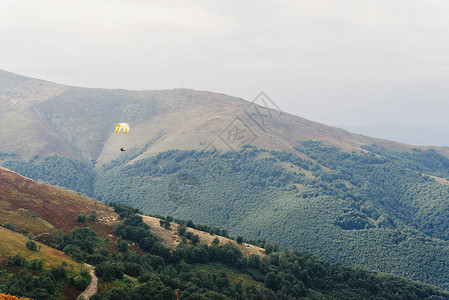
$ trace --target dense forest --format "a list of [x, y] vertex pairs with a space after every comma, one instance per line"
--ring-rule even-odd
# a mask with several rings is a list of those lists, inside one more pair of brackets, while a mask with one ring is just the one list
[[12, 170], [24, 176], [37, 180], [42, 180], [49, 184], [63, 187], [76, 192], [92, 197], [95, 181], [95, 172], [92, 164], [87, 162], [54, 155], [43, 157], [37, 155], [28, 161], [22, 160], [9, 160], [2, 163], [3, 166]]
[[[125, 154], [119, 159], [96, 169], [88, 163], [54, 156], [27, 161], [5, 160], [2, 165], [34, 179], [39, 179], [89, 195], [104, 202], [113, 200], [139, 208], [145, 213], [169, 215], [222, 228], [231, 236], [242, 236], [255, 241], [264, 238], [285, 248], [310, 251], [331, 263], [342, 262], [346, 264], [395, 274], [449, 288], [449, 226], [446, 221], [449, 216], [449, 180], [449, 160], [434, 151], [415, 150], [401, 153], [383, 150], [374, 146], [366, 146], [361, 151], [349, 153], [334, 147], [326, 146], [319, 142], [309, 141], [295, 148], [302, 156], [287, 152], [269, 151], [248, 146], [241, 151], [222, 153], [215, 152], [205, 153], [193, 151], [169, 151], [127, 165], [133, 157]], [[69, 185], [57, 176], [63, 172], [73, 179]]]
[[[159, 239], [150, 232], [149, 228], [136, 213], [136, 209], [120, 204], [112, 204], [122, 220], [113, 230], [122, 239], [117, 241], [118, 252], [108, 250], [106, 242], [98, 237], [96, 233], [87, 227], [78, 228], [67, 234], [54, 237], [53, 246], [81, 261], [95, 266], [95, 272], [99, 279], [99, 292], [91, 299], [175, 299], [175, 292], [183, 299], [323, 299], [361, 298], [366, 299], [446, 299], [449, 295], [441, 290], [394, 276], [344, 266], [340, 263], [330, 264], [307, 252], [286, 250], [281, 253], [274, 252], [264, 257], [253, 255], [246, 257], [232, 245], [215, 242], [211, 246], [193, 242], [194, 239], [185, 239], [172, 251], [162, 245]], [[20, 295], [42, 299], [54, 299], [55, 295], [50, 293], [57, 281], [66, 276], [63, 266], [46, 271], [39, 278], [23, 274], [18, 277], [11, 276], [6, 285], [0, 286], [0, 290], [12, 293], [20, 291]], [[86, 286], [86, 280], [82, 275], [70, 281], [75, 285]], [[136, 253], [127, 246], [135, 242], [141, 250]], [[36, 283], [40, 286], [40, 291], [35, 290]]]

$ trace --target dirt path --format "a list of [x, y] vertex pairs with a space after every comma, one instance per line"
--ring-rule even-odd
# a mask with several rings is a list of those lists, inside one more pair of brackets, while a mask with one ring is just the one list
[[89, 285], [83, 293], [82, 292], [78, 298], [79, 299], [83, 299], [88, 300], [97, 292], [98, 280], [97, 275], [96, 277], [95, 272], [92, 268], [89, 272], [92, 277], [91, 281]]

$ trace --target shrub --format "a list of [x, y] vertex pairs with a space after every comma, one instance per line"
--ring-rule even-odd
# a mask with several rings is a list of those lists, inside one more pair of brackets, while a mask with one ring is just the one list
[[77, 220], [78, 222], [85, 223], [86, 217], [84, 214], [80, 214], [79, 216], [78, 214]]
[[97, 214], [97, 212], [95, 211], [93, 211], [89, 214], [88, 219], [92, 221], [96, 221], [98, 217]]
[[35, 242], [33, 240], [29, 239], [26, 243], [27, 244], [25, 244], [28, 249], [32, 251], [37, 251], [37, 246]]

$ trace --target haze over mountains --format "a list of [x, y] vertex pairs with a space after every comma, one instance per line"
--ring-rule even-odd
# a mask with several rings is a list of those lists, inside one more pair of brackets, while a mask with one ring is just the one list
[[412, 124], [402, 124], [394, 122], [388, 122], [370, 126], [340, 126], [352, 132], [375, 137], [380, 137], [391, 140], [399, 141], [410, 144], [419, 145], [448, 146], [449, 142], [449, 131], [436, 125]]
[[[25, 77], [0, 71], [1, 126], [0, 146], [2, 165], [30, 178], [65, 187], [103, 201], [115, 201], [130, 204], [149, 214], [170, 215], [225, 228], [232, 234], [257, 239], [265, 237], [283, 247], [308, 250], [331, 262], [341, 261], [346, 264], [389, 272], [449, 289], [449, 202], [449, 147], [414, 146], [355, 134], [268, 108], [276, 108], [276, 104], [263, 94], [253, 103], [221, 94], [183, 89], [155, 91], [135, 91], [77, 88]], [[128, 134], [114, 134], [115, 124], [127, 121], [132, 127]]]

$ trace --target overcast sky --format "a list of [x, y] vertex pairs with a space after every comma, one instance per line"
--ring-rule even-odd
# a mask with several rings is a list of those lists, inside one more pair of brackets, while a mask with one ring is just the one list
[[330, 125], [367, 126], [388, 122], [435, 125], [449, 130], [449, 0], [367, 0], [229, 1], [148, 1], [112, 0], [42, 1], [0, 0], [0, 69], [38, 78], [77, 86], [136, 89], [160, 89], [181, 87], [218, 92], [251, 100], [261, 91], [265, 91], [283, 110]]

